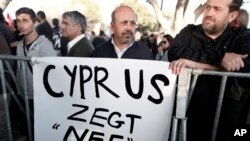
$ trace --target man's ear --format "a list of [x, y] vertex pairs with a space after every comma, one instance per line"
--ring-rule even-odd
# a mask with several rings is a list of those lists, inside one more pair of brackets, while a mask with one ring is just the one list
[[229, 23], [230, 23], [238, 17], [238, 11], [232, 11], [234, 12], [230, 12], [229, 17]]
[[82, 29], [81, 25], [80, 24], [76, 24], [78, 30], [81, 31]]
[[114, 23], [112, 22], [110, 23], [111, 29], [113, 32], [114, 30]]

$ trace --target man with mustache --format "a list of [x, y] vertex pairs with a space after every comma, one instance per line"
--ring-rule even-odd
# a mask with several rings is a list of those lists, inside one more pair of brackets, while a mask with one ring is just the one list
[[[250, 32], [248, 32], [246, 28], [235, 28], [230, 26], [229, 23], [235, 19], [242, 4], [242, 0], [207, 0], [204, 11], [202, 23], [201, 25], [188, 25], [178, 34], [174, 40], [173, 46], [169, 50], [168, 55], [170, 62], [171, 60], [170, 68], [172, 72], [178, 75], [184, 67], [204, 69], [215, 70], [231, 71], [250, 72]], [[187, 135], [188, 141], [203, 140], [201, 141], [211, 140], [213, 122], [215, 115], [215, 111], [220, 87], [221, 77], [217, 76], [202, 75], [198, 78], [187, 112]], [[245, 88], [249, 88], [247, 80], [237, 79], [240, 85]], [[223, 141], [227, 135], [223, 134], [219, 131], [217, 134], [217, 139]], [[225, 96], [228, 99], [228, 90], [230, 90], [230, 85], [227, 85]], [[227, 116], [220, 121], [232, 120], [230, 116]], [[233, 104], [230, 103], [222, 109], [229, 109], [228, 105]]]
[[151, 51], [144, 45], [134, 40], [135, 31], [137, 26], [136, 21], [137, 23], [137, 16], [136, 14], [131, 7], [127, 6], [120, 6], [113, 11], [111, 17], [112, 19], [111, 24], [111, 28], [113, 32], [112, 38], [104, 43], [97, 46], [92, 55], [93, 57], [114, 58], [124, 58], [141, 59], [154, 60], [154, 57]]

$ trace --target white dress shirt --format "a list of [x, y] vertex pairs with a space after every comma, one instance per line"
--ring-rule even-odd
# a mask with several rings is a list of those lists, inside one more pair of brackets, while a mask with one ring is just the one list
[[80, 40], [85, 37], [85, 34], [82, 34], [80, 35], [74, 39], [69, 42], [67, 46], [68, 47], [68, 51]]
[[115, 43], [113, 37], [111, 41], [111, 42], [114, 46], [114, 49], [117, 55], [118, 59], [120, 59], [127, 49], [131, 47], [132, 46], [134, 41], [131, 42], [127, 48], [124, 48], [121, 50], [117, 47]]

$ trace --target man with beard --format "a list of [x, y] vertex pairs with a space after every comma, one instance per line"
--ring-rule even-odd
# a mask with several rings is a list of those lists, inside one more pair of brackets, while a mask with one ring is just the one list
[[[235, 28], [230, 26], [229, 23], [235, 19], [242, 4], [242, 0], [207, 0], [204, 11], [202, 23], [201, 25], [189, 25], [183, 29], [176, 37], [174, 40], [173, 45], [169, 50], [168, 55], [170, 62], [171, 60], [170, 68], [177, 76], [184, 67], [205, 69], [214, 70], [232, 71], [249, 72], [250, 70], [250, 39], [249, 41], [250, 34], [246, 28]], [[216, 105], [218, 97], [221, 78], [220, 76], [203, 75], [198, 78], [187, 112], [187, 135], [188, 141], [200, 140], [204, 141], [211, 140], [213, 122], [215, 114]], [[240, 85], [247, 88], [246, 83], [242, 79]], [[230, 120], [228, 116], [223, 120]], [[221, 135], [219, 130], [217, 135]], [[227, 98], [227, 93], [225, 95]]]
[[131, 7], [125, 6], [120, 6], [113, 11], [111, 16], [112, 20], [111, 24], [111, 28], [113, 32], [112, 38], [104, 43], [97, 46], [92, 55], [94, 57], [115, 58], [124, 58], [141, 59], [154, 60], [154, 57], [151, 51], [144, 45], [134, 40], [135, 31], [137, 26], [136, 21], [137, 23], [137, 16], [136, 14]]

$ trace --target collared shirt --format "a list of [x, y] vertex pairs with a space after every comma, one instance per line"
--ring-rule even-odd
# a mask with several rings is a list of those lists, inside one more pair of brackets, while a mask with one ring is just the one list
[[130, 43], [128, 47], [121, 50], [117, 47], [114, 41], [114, 39], [112, 36], [111, 43], [113, 44], [115, 52], [116, 52], [118, 59], [120, 59], [124, 53], [125, 53], [128, 48], [130, 48], [133, 44], [134, 40]]
[[74, 39], [69, 42], [67, 46], [68, 46], [68, 51], [80, 40], [85, 37], [85, 34], [82, 34], [80, 35]]

